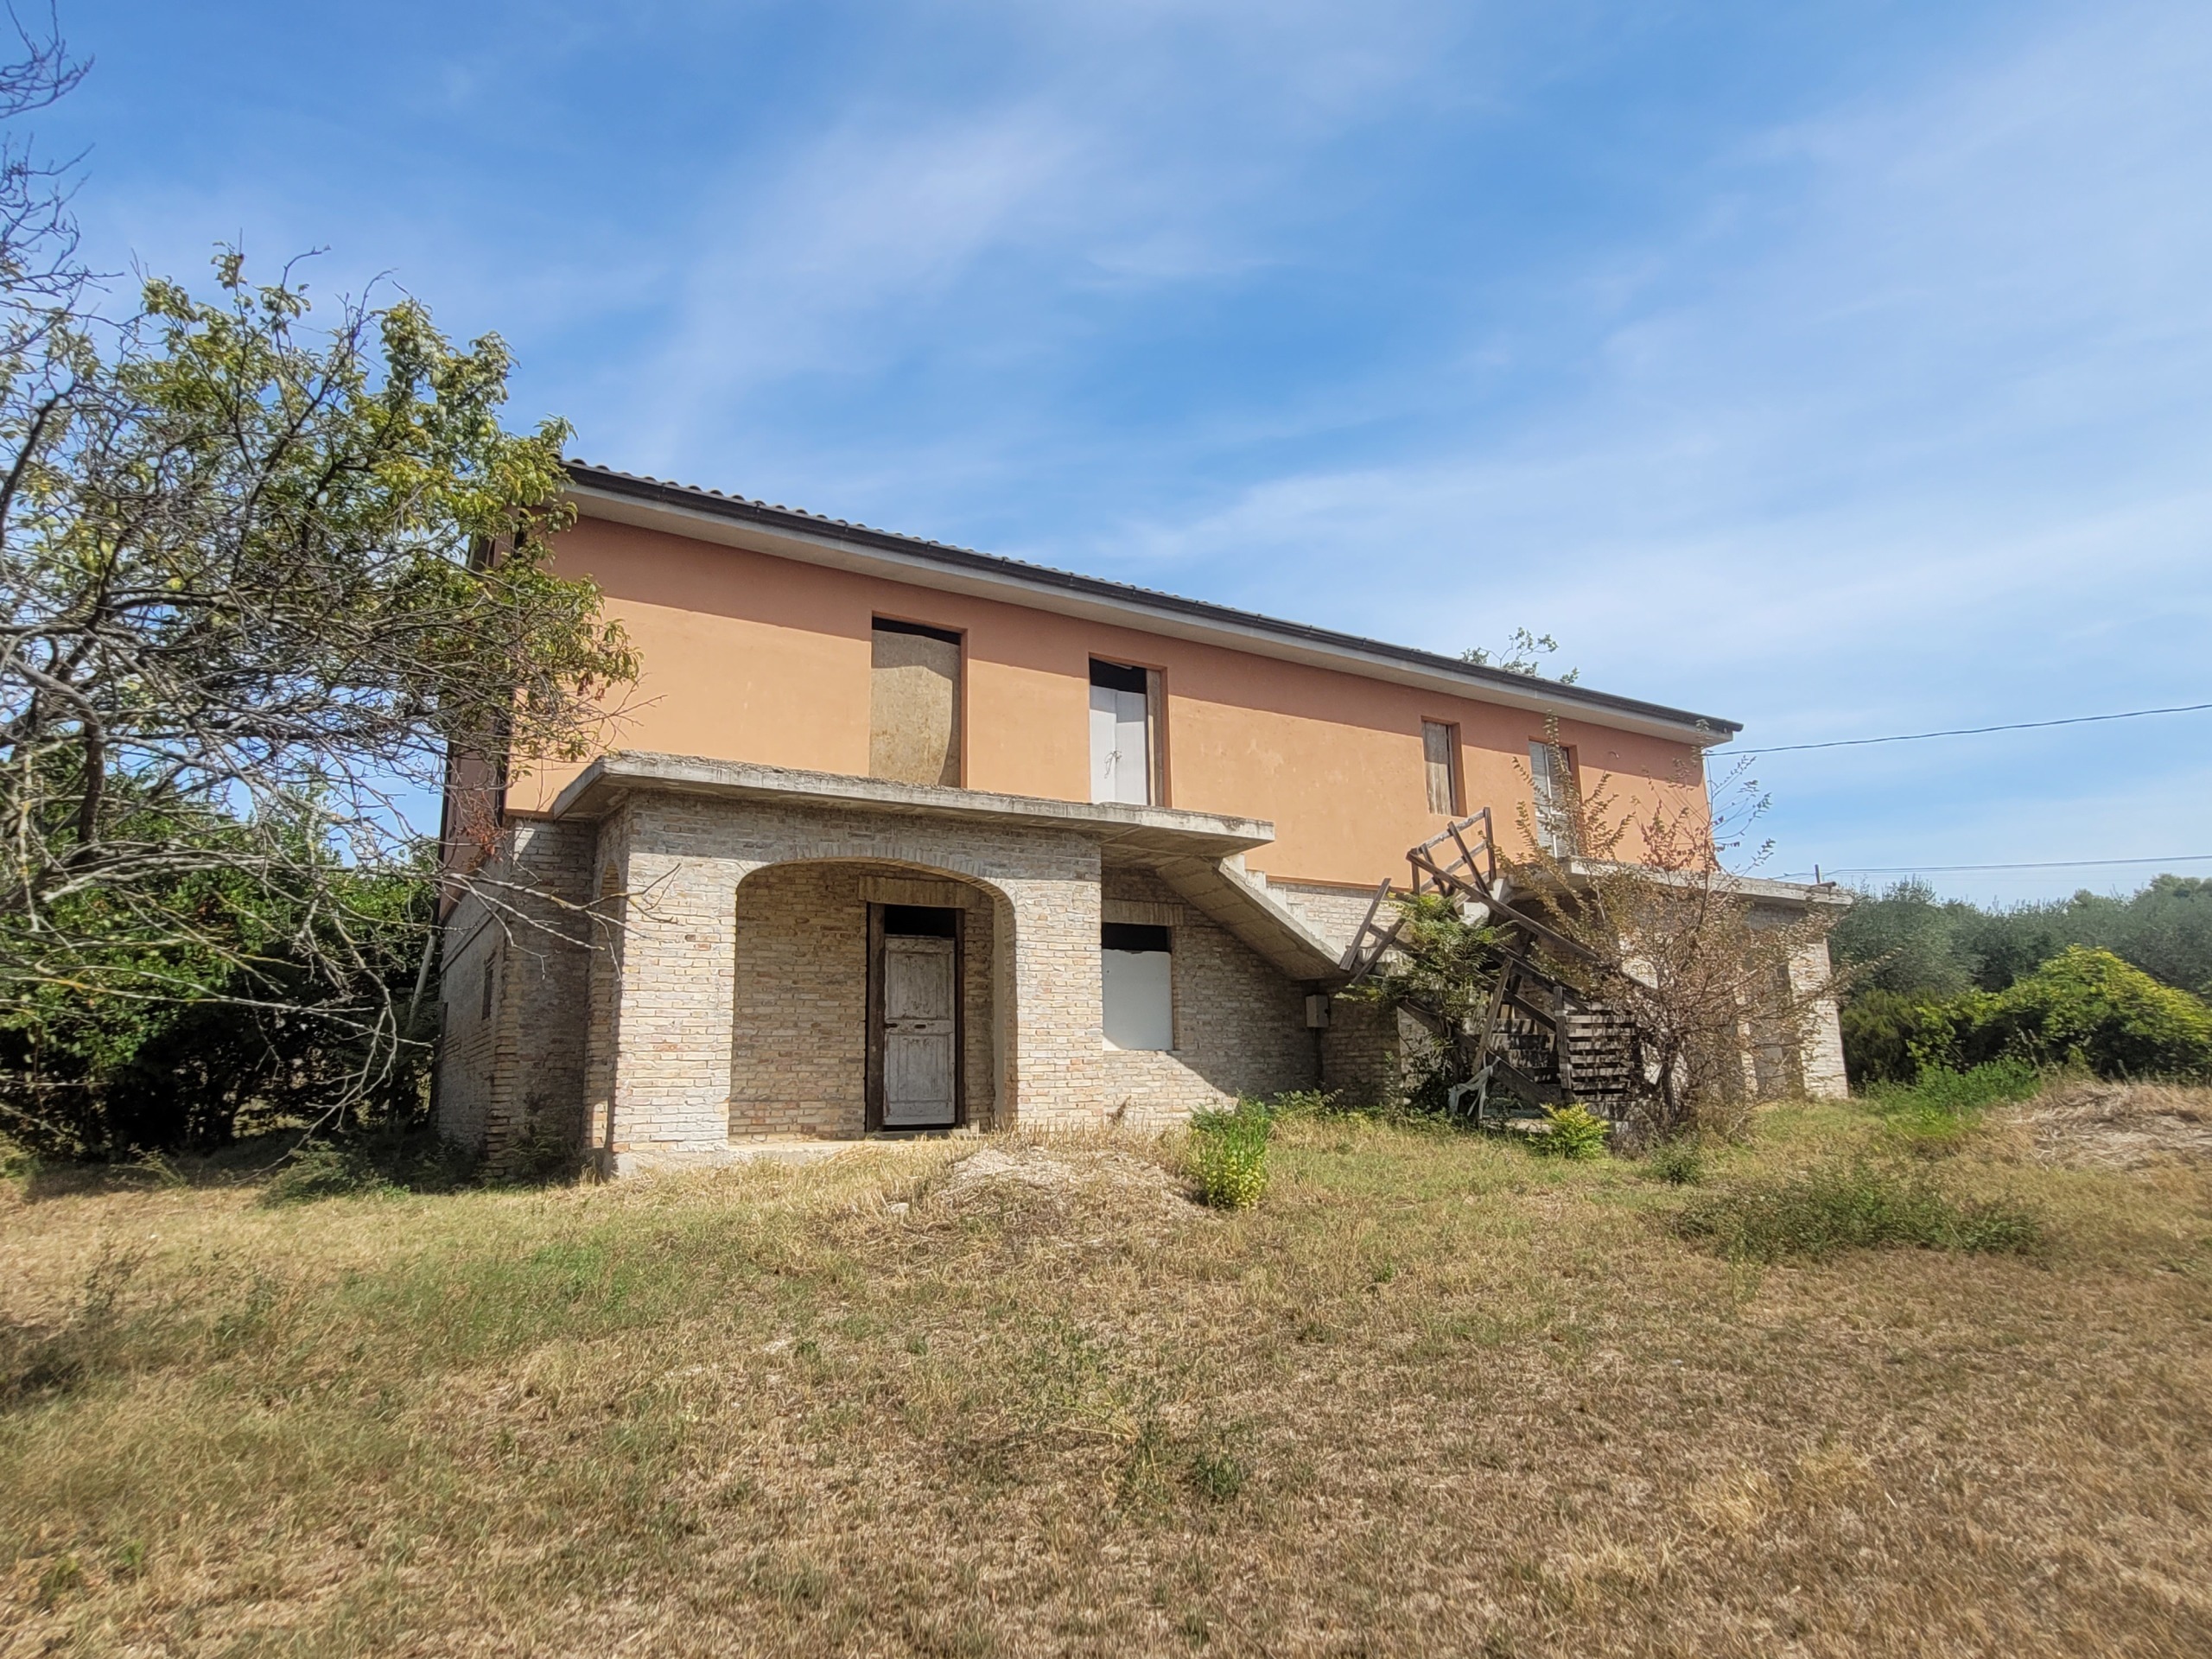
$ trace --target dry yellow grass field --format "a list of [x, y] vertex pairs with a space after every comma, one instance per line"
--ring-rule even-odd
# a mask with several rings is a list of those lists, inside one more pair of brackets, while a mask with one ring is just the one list
[[[548, 1190], [357, 1197], [270, 1208], [243, 1181], [36, 1176], [0, 1195], [1, 1293], [14, 1394], [0, 1410], [0, 1653], [23, 1654], [1164, 1654], [2196, 1655], [2212, 1653], [2212, 1169], [2186, 1159], [2072, 1160], [2030, 1112], [1915, 1151], [1886, 1146], [1962, 1194], [2010, 1195], [2043, 1218], [2044, 1244], [2024, 1255], [1887, 1249], [1765, 1268], [1727, 1262], [1669, 1230], [1692, 1193], [1624, 1160], [1567, 1165], [1484, 1139], [1356, 1119], [1304, 1119], [1281, 1130], [1266, 1201], [1239, 1216], [1197, 1208], [1147, 1147], [988, 1147], [995, 1160], [961, 1171], [975, 1144], [871, 1147], [816, 1166]], [[1753, 1144], [1715, 1157], [1706, 1192], [1885, 1136], [1855, 1108], [1768, 1112]]]

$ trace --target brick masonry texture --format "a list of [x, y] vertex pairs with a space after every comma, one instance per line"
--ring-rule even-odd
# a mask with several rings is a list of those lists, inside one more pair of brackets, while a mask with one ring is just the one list
[[[587, 1000], [593, 929], [582, 908], [590, 898], [592, 826], [531, 823], [516, 827], [499, 857], [476, 872], [446, 924], [441, 995], [443, 1032], [435, 1084], [438, 1126], [448, 1138], [482, 1149], [496, 1164], [533, 1140], [573, 1145], [582, 1137], [587, 1032], [580, 1014]], [[483, 1014], [484, 973], [492, 973], [492, 1013]]]
[[1174, 917], [1173, 983], [1174, 1048], [1170, 1052], [1103, 1051], [1104, 1105], [1109, 1118], [1128, 1124], [1156, 1124], [1232, 1103], [1240, 1096], [1262, 1096], [1317, 1087], [1319, 1075], [1317, 1037], [1305, 1027], [1303, 991], [1217, 924], [1179, 903], [1174, 894], [1147, 868], [1109, 866], [1103, 873], [1103, 898], [1114, 915]]
[[[442, 1132], [502, 1161], [551, 1138], [587, 1146], [609, 1170], [725, 1160], [765, 1137], [860, 1135], [864, 1125], [867, 902], [957, 902], [966, 913], [964, 1063], [969, 1124], [982, 1128], [1162, 1123], [1236, 1098], [1319, 1086], [1362, 1104], [1394, 1097], [1420, 1045], [1416, 1028], [1371, 1003], [1336, 997], [1325, 1033], [1306, 1028], [1303, 985], [1290, 981], [1139, 864], [1103, 864], [1099, 844], [1077, 830], [950, 823], [899, 814], [640, 792], [599, 824], [522, 822], [447, 920], [436, 1105]], [[1115, 917], [1174, 927], [1175, 1049], [1149, 1053], [1109, 1048], [1102, 1033], [1099, 925], [1109, 905]], [[1275, 881], [1269, 889], [1327, 941], [1349, 943], [1372, 893]], [[1817, 1096], [1844, 1092], [1840, 1034], [1831, 1006], [1802, 1056], [1787, 1057], [1788, 1081]], [[1795, 966], [1799, 983], [1817, 983], [1828, 971], [1824, 944]], [[483, 1014], [483, 972], [493, 972], [492, 1012]]]
[[[1339, 995], [1331, 1000], [1329, 1026], [1322, 1039], [1319, 1087], [1348, 1105], [1377, 1105], [1395, 1100], [1402, 1092], [1405, 1068], [1423, 1039], [1416, 1025], [1373, 1002]], [[1374, 899], [1374, 891], [1269, 881], [1269, 891], [1307, 923], [1317, 935], [1341, 949], [1351, 944]]]
[[[1077, 832], [940, 823], [897, 814], [713, 801], [671, 794], [633, 796], [601, 832], [627, 909], [619, 962], [610, 964], [611, 991], [592, 1010], [593, 1077], [607, 1081], [600, 1141], [614, 1166], [712, 1160], [728, 1152], [739, 1075], [737, 951], [741, 882], [771, 866], [830, 860], [864, 862], [869, 873], [959, 877], [988, 898], [988, 1020], [970, 1020], [970, 1083], [995, 1104], [994, 1123], [1066, 1127], [1102, 1122], [1103, 1043], [1100, 1018], [1098, 846]], [[765, 1097], [754, 1069], [746, 1087], [747, 1122], [758, 1125]], [[990, 1063], [980, 1066], [979, 1027], [988, 1031]], [[827, 1090], [818, 1073], [810, 1084], [820, 1100]]]
[[[865, 1130], [868, 903], [882, 876], [898, 874], [891, 867], [836, 863], [774, 864], [746, 878], [736, 892], [736, 970], [728, 1133], [733, 1141], [764, 1135], [860, 1136]], [[963, 911], [964, 1069], [969, 1124], [987, 1128], [993, 1121], [993, 908], [989, 893], [962, 883], [946, 882], [894, 899], [952, 905]]]

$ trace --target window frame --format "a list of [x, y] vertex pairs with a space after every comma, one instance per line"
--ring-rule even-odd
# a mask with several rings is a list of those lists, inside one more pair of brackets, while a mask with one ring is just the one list
[[[1103, 687], [1096, 672], [1103, 668], [1123, 676], [1142, 677], [1141, 689], [1105, 684], [1103, 689], [1134, 692], [1144, 698], [1145, 754], [1143, 766], [1147, 798], [1141, 804], [1163, 807], [1169, 804], [1165, 670], [1158, 666], [1120, 661], [1092, 653], [1087, 657], [1086, 683], [1092, 690]], [[1095, 792], [1097, 781], [1094, 771], [1090, 786]], [[1086, 715], [1092, 713], [1086, 696]], [[1095, 768], [1095, 752], [1090, 760]]]
[[[1101, 1033], [1103, 1045], [1112, 1052], [1131, 1053], [1175, 1053], [1180, 1052], [1179, 990], [1174, 925], [1164, 925], [1101, 923], [1100, 932]], [[1109, 953], [1136, 956], [1161, 955], [1167, 957], [1166, 1020], [1167, 1041], [1164, 1047], [1128, 1047], [1118, 1042], [1109, 1034], [1106, 1003], [1107, 992], [1106, 958]], [[1166, 940], [1165, 947], [1157, 950], [1130, 950], [1126, 944], [1116, 945], [1107, 944], [1110, 932], [1120, 931], [1126, 939], [1130, 933], [1156, 934]]]
[[968, 667], [969, 656], [967, 629], [872, 611], [870, 633], [870, 724], [874, 722], [874, 634], [884, 632], [917, 636], [953, 645], [957, 653], [953, 691], [953, 760], [957, 782], [950, 787], [969, 788], [969, 706]]
[[[1555, 858], [1569, 858], [1580, 855], [1580, 827], [1573, 801], [1579, 794], [1579, 760], [1575, 746], [1535, 738], [1529, 741], [1530, 779], [1535, 828], [1544, 849]], [[1548, 817], [1557, 827], [1556, 842], [1543, 842]], [[1548, 804], [1537, 780], [1540, 774], [1554, 792], [1554, 798]], [[1554, 777], [1551, 762], [1554, 759], [1567, 769], [1564, 780]], [[1566, 785], [1566, 798], [1558, 798], [1556, 792], [1561, 781]], [[1546, 756], [1541, 775], [1538, 769], [1538, 755]]]
[[[1430, 813], [1455, 818], [1464, 817], [1466, 811], [1460, 725], [1458, 721], [1421, 717], [1422, 762], [1425, 798]], [[1440, 730], [1444, 734], [1446, 777], [1446, 804], [1440, 807], [1436, 804], [1435, 779], [1431, 770], [1435, 761], [1429, 753], [1429, 732]]]

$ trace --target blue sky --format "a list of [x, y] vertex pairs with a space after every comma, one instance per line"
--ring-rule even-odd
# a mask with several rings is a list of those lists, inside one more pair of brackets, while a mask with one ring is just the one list
[[[520, 356], [513, 413], [566, 415], [586, 458], [1443, 651], [1548, 629], [1591, 684], [1743, 719], [1755, 746], [2212, 701], [2212, 8], [2197, 3], [1979, 4], [1180, 3], [679, 4], [65, 5], [62, 22], [94, 73], [39, 130], [53, 148], [89, 147], [78, 209], [99, 261], [194, 276], [222, 238], [267, 263], [315, 247], [324, 292], [385, 278], [424, 299], [449, 332], [499, 331]], [[1770, 757], [1758, 764], [1781, 870], [2212, 854], [2212, 714], [1972, 740]], [[1943, 889], [1987, 899], [2133, 885], [2147, 868], [1936, 876]]]

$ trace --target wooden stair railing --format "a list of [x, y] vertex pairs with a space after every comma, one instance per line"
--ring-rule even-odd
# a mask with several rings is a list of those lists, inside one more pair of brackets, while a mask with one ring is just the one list
[[[1534, 960], [1538, 946], [1554, 957], [1594, 961], [1593, 953], [1545, 921], [1499, 874], [1491, 813], [1485, 807], [1408, 851], [1412, 893], [1459, 899], [1472, 918], [1492, 927], [1498, 977], [1483, 1015], [1472, 1025], [1416, 997], [1402, 998], [1398, 1005], [1435, 1038], [1455, 1050], [1468, 1079], [1451, 1091], [1455, 1110], [1471, 1095], [1478, 1121], [1499, 1123], [1577, 1100], [1611, 1118], [1625, 1112], [1637, 1070], [1633, 1035], [1618, 1014], [1584, 996]], [[1385, 916], [1394, 884], [1382, 881], [1340, 963], [1349, 990], [1373, 974], [1399, 938], [1404, 914]]]

